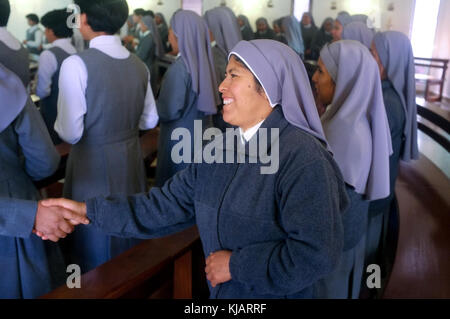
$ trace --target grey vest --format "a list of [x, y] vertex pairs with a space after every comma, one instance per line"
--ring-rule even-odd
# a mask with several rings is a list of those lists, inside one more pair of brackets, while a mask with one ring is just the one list
[[28, 55], [28, 51], [23, 46], [18, 50], [14, 50], [10, 48], [0, 40], [0, 63], [13, 72], [21, 79], [25, 87], [27, 87], [30, 81], [29, 59]]
[[[26, 32], [26, 40], [29, 41], [35, 41], [36, 39], [36, 33], [38, 29], [37, 27], [34, 31], [30, 31], [30, 29], [29, 28]], [[39, 55], [42, 51], [37, 48], [32, 48], [28, 47], [28, 51], [32, 54], [37, 54]]]
[[87, 112], [84, 118], [84, 132], [80, 141], [72, 147], [68, 160], [64, 193], [65, 197], [81, 201], [96, 196], [115, 194], [131, 194], [146, 191], [146, 178], [139, 138], [139, 121], [143, 112], [148, 80], [148, 72], [143, 63], [132, 53], [128, 59], [115, 59], [96, 49], [89, 49], [79, 54], [86, 66], [88, 73], [88, 80], [86, 92]]
[[53, 47], [48, 50], [55, 56], [57, 63], [57, 70], [53, 75], [51, 81], [51, 92], [49, 96], [45, 98], [41, 101], [41, 106], [40, 111], [51, 137], [54, 144], [59, 144], [62, 142], [58, 135], [54, 129], [54, 124], [56, 120], [57, 114], [57, 105], [59, 90], [58, 82], [59, 78], [60, 70], [62, 64], [65, 59], [71, 55], [62, 49], [58, 47]]

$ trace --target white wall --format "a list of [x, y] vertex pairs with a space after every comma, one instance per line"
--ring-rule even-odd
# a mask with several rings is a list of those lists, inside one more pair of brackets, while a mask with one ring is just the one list
[[40, 17], [49, 11], [56, 9], [60, 9], [65, 8], [68, 4], [72, 3], [72, 0], [10, 0], [11, 10], [11, 15], [7, 26], [9, 31], [13, 33], [14, 36], [20, 40], [24, 40], [25, 38], [26, 29], [29, 28], [25, 16], [30, 13], [35, 13]]
[[[271, 24], [273, 20], [292, 14], [292, 0], [272, 0], [273, 6], [271, 9], [267, 7], [268, 0], [226, 0], [227, 6], [233, 10], [236, 15], [243, 14], [247, 16], [252, 27], [254, 32], [256, 30], [255, 21], [260, 17], [266, 17], [270, 24]], [[203, 0], [203, 13], [208, 10], [218, 6], [220, 6], [221, 0]]]
[[[381, 29], [384, 31], [389, 30], [393, 30], [402, 32], [407, 35], [411, 38], [411, 34], [413, 21], [415, 4], [415, 0], [381, 0]], [[389, 11], [388, 6], [392, 3], [394, 7], [394, 11]]]
[[[450, 1], [446, 0], [441, 0], [440, 8], [435, 39], [435, 44], [433, 52], [433, 58], [437, 58], [450, 59], [450, 38], [449, 34], [450, 26]], [[443, 95], [450, 98], [450, 70], [447, 70], [446, 81], [444, 85], [444, 91]], [[441, 75], [441, 71], [432, 74], [438, 77]], [[437, 86], [432, 90], [437, 91]]]

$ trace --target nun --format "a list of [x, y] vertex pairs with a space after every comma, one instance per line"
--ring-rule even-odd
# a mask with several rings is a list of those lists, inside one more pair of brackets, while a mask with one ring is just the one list
[[288, 42], [281, 30], [282, 22], [282, 18], [281, 18], [273, 21], [273, 29], [275, 33], [275, 37], [274, 40], [278, 41], [287, 45], [288, 43]]
[[[60, 157], [54, 146], [44, 122], [39, 112], [28, 96], [21, 80], [13, 73], [0, 64], [0, 97], [2, 101], [0, 108], [1, 112], [0, 123], [0, 197], [21, 200], [32, 200], [14, 204], [8, 211], [8, 205], [1, 204], [0, 209], [2, 213], [0, 227], [0, 271], [2, 275], [0, 282], [0, 298], [36, 298], [54, 289], [65, 281], [65, 267], [62, 254], [57, 244], [43, 241], [31, 233], [35, 221], [36, 201], [40, 196], [32, 181], [41, 180], [53, 174], [59, 166]], [[20, 212], [28, 211], [27, 217]], [[7, 216], [2, 214], [8, 212]]]
[[377, 263], [384, 263], [381, 259], [383, 249], [386, 244], [386, 238], [389, 215], [392, 210], [397, 210], [398, 206], [395, 196], [395, 183], [398, 173], [399, 160], [408, 161], [414, 160], [419, 158], [417, 139], [416, 99], [414, 58], [410, 40], [403, 33], [395, 31], [389, 31], [381, 33], [376, 33], [371, 46], [371, 51], [379, 67], [384, 101], [391, 134], [393, 150], [389, 163], [391, 193], [386, 199], [375, 201], [370, 204], [369, 211], [368, 237], [366, 251], [366, 264]]
[[238, 42], [242, 40], [242, 36], [234, 13], [228, 7], [217, 7], [205, 12], [204, 18], [209, 28], [213, 35], [215, 42], [212, 42], [212, 48], [218, 81], [217, 86], [222, 82], [225, 76], [227, 61], [227, 56], [230, 51]]
[[165, 52], [169, 52], [168, 41], [168, 28], [164, 15], [161, 13], [156, 13], [155, 16], [155, 22], [157, 26], [161, 40], [163, 44]]
[[305, 56], [306, 60], [311, 58], [312, 48], [312, 42], [314, 38], [318, 31], [318, 29], [312, 16], [310, 12], [305, 12], [302, 17], [301, 24], [301, 29], [305, 50]]
[[357, 41], [343, 40], [325, 46], [320, 53], [319, 67], [313, 78], [319, 99], [324, 105], [328, 105], [321, 117], [324, 133], [345, 180], [347, 192], [351, 202], [350, 206], [343, 216], [344, 236], [343, 255], [337, 268], [331, 275], [318, 282], [315, 288], [315, 297], [320, 298], [357, 299], [359, 295], [364, 266], [365, 239], [369, 202], [388, 197], [390, 192], [389, 177], [389, 157], [392, 152], [391, 140], [379, 77], [378, 67], [367, 48]]
[[[85, 204], [62, 199], [48, 200], [45, 205], [63, 206], [89, 218], [93, 227], [98, 227], [107, 232], [123, 236], [136, 235], [146, 238], [164, 236], [194, 224], [198, 227], [206, 261], [205, 270], [210, 290], [210, 297], [231, 299], [240, 298], [260, 299], [273, 298], [313, 298], [313, 284], [333, 270], [340, 258], [343, 245], [343, 232], [341, 215], [349, 203], [340, 171], [328, 150], [304, 66], [298, 54], [284, 44], [271, 40], [240, 41], [230, 53], [226, 80], [218, 87], [225, 101], [224, 117], [226, 121], [240, 128], [218, 136], [209, 145], [216, 145], [220, 154], [234, 158], [243, 156], [245, 162], [191, 164], [172, 178], [161, 188], [154, 188], [148, 193], [125, 197], [94, 198]], [[280, 167], [264, 175], [261, 170], [261, 159], [250, 160], [256, 153], [250, 146], [265, 135], [273, 133], [278, 136], [268, 141], [267, 148], [260, 149], [278, 157]]]
[[261, 17], [256, 20], [256, 24], [257, 30], [254, 35], [254, 39], [275, 39], [275, 32], [270, 27], [266, 18], [262, 17]]
[[304, 52], [305, 48], [304, 46], [301, 28], [298, 22], [294, 16], [287, 16], [282, 19], [282, 30], [287, 40], [288, 44], [300, 57], [304, 58]]
[[342, 35], [343, 29], [346, 25], [352, 22], [352, 18], [346, 11], [339, 13], [337, 17], [334, 21], [334, 23], [332, 31], [333, 41], [338, 41], [342, 39]]
[[157, 28], [154, 19], [149, 15], [144, 15], [140, 22], [140, 39], [139, 44], [136, 51], [136, 55], [144, 62], [150, 72], [151, 84], [153, 90], [154, 96], [158, 90], [158, 84], [159, 76], [158, 67], [156, 62], [157, 58], [162, 58], [165, 54], [164, 48]]
[[[207, 11], [204, 16], [210, 31], [212, 34], [211, 48], [213, 55], [217, 83], [216, 88], [225, 79], [225, 75], [227, 63], [227, 58], [228, 54], [237, 43], [243, 39], [235, 16], [232, 10], [227, 7], [217, 7]], [[223, 121], [222, 114], [223, 105], [220, 103], [217, 114], [213, 115], [213, 122], [214, 126], [224, 131], [229, 125]]]
[[312, 53], [311, 51], [311, 56], [310, 58], [315, 61], [317, 61], [320, 55], [320, 52], [323, 47], [328, 43], [330, 43], [333, 39], [332, 32], [334, 21], [332, 18], [329, 17], [324, 20], [320, 29], [316, 34], [312, 42], [311, 47]]
[[163, 80], [157, 104], [157, 108], [160, 121], [160, 133], [158, 143], [158, 156], [155, 185], [160, 187], [177, 172], [187, 167], [187, 162], [175, 163], [171, 156], [172, 148], [179, 142], [171, 138], [173, 131], [178, 128], [183, 128], [188, 130], [192, 139], [190, 145], [193, 146], [194, 130], [194, 121], [199, 120], [203, 121], [202, 127], [205, 129], [212, 125], [211, 115], [217, 114], [217, 106], [221, 103], [216, 88], [217, 83], [207, 24], [198, 14], [188, 10], [179, 10], [173, 15], [169, 32], [169, 40], [173, 49], [177, 54], [177, 58], [167, 71]]
[[239, 15], [237, 19], [239, 24], [241, 33], [243, 40], [249, 41], [254, 39], [254, 33], [252, 28], [247, 17], [244, 15]]
[[374, 32], [368, 28], [366, 24], [356, 21], [358, 22], [352, 22], [346, 25], [343, 29], [342, 35], [342, 39], [347, 40], [353, 40], [358, 41], [368, 48], [370, 50], [371, 45], [374, 37]]

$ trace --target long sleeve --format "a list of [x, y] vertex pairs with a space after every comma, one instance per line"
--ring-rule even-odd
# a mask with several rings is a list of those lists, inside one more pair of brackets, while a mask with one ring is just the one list
[[182, 117], [189, 94], [188, 87], [189, 89], [190, 74], [183, 68], [182, 61], [177, 61], [168, 69], [163, 81], [157, 103], [158, 114], [162, 122], [167, 122], [176, 120]]
[[38, 77], [36, 91], [36, 95], [42, 99], [48, 97], [51, 93], [52, 78], [54, 74], [57, 70], [58, 65], [54, 54], [49, 51], [44, 51], [41, 55], [39, 60]]
[[196, 166], [192, 164], [186, 169], [178, 173], [161, 188], [153, 187], [149, 193], [144, 193], [131, 196], [114, 196], [105, 198], [103, 197], [96, 198], [86, 201], [87, 207], [87, 215], [92, 225], [111, 235], [121, 237], [148, 238], [160, 237], [180, 231], [195, 224], [194, 200], [194, 191], [196, 176]]
[[0, 235], [3, 236], [27, 238], [32, 234], [32, 230], [34, 226], [34, 223], [37, 210], [37, 201], [31, 201], [7, 198], [0, 198]]
[[82, 137], [84, 129], [84, 117], [87, 111], [87, 107], [85, 95], [88, 77], [86, 67], [80, 57], [76, 56], [71, 56], [64, 61], [61, 67], [59, 81], [59, 90], [57, 110], [57, 118], [55, 122], [54, 129], [63, 140], [71, 144], [76, 144]]
[[293, 294], [311, 285], [317, 280], [330, 272], [337, 263], [343, 247], [343, 230], [340, 209], [342, 202], [337, 195], [341, 191], [345, 192], [344, 183], [338, 184], [328, 164], [323, 161], [317, 161], [301, 167], [292, 169], [284, 173], [279, 185], [280, 201], [280, 223], [287, 234], [286, 239], [282, 241], [256, 243], [233, 251], [230, 261], [231, 278], [262, 294], [285, 295]]
[[51, 175], [57, 170], [60, 160], [60, 156], [53, 144], [46, 126], [40, 114], [32, 101], [29, 98], [24, 109], [15, 121], [14, 128], [18, 136], [18, 140], [25, 159], [25, 169], [28, 175], [34, 180], [41, 180]]

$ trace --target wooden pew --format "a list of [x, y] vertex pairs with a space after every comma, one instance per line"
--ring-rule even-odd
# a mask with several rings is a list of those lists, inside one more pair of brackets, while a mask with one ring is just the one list
[[[424, 67], [428, 69], [433, 68], [442, 69], [442, 74], [440, 78], [435, 77], [428, 74], [416, 73], [415, 76], [416, 82], [425, 82], [425, 99], [428, 101], [441, 101], [442, 99], [443, 89], [445, 81], [448, 65], [449, 59], [421, 58], [415, 57], [415, 67]], [[439, 85], [439, 94], [436, 96], [432, 96], [429, 91], [430, 86], [434, 85]]]
[[197, 228], [195, 226], [173, 235], [157, 239], [147, 240], [100, 266], [81, 276], [81, 288], [69, 289], [65, 284], [40, 298], [45, 299], [175, 299], [208, 298], [209, 295], [204, 272], [205, 263]]

